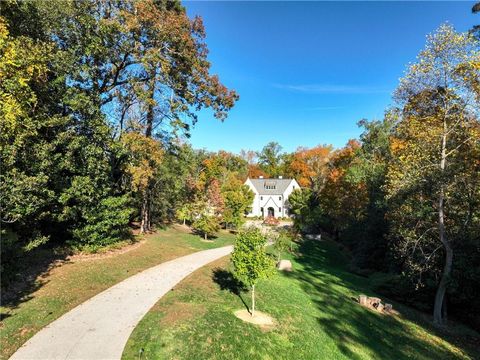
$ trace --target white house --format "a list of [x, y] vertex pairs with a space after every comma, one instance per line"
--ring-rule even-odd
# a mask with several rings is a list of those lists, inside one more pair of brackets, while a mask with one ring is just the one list
[[295, 179], [271, 178], [268, 179], [261, 177], [257, 179], [252, 179], [248, 178], [245, 183], [255, 194], [252, 206], [252, 211], [246, 216], [251, 217], [258, 216], [263, 217], [272, 216], [277, 218], [290, 216], [289, 211], [288, 197], [296, 189], [301, 189]]

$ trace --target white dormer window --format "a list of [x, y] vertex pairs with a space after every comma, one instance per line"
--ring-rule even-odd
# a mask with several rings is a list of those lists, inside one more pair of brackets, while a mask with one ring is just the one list
[[276, 189], [276, 182], [265, 182], [264, 184], [264, 188], [269, 190], [273, 190]]

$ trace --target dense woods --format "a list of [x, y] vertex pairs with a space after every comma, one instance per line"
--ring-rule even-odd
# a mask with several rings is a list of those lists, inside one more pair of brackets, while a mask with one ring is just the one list
[[379, 290], [394, 298], [426, 310], [433, 310], [435, 323], [444, 324], [448, 311], [479, 328], [480, 306], [480, 118], [480, 66], [479, 43], [472, 34], [459, 34], [449, 25], [444, 25], [428, 37], [425, 49], [421, 51], [416, 62], [408, 68], [395, 93], [394, 106], [386, 111], [385, 118], [380, 121], [360, 121], [363, 132], [359, 140], [350, 141], [344, 148], [332, 152], [325, 168], [324, 176], [315, 189], [294, 194], [290, 200], [294, 208], [296, 226], [303, 231], [326, 231], [351, 251], [353, 260], [352, 269], [364, 275], [382, 272], [383, 276], [376, 274]]
[[184, 189], [186, 168], [193, 165], [188, 153], [177, 139], [187, 136], [191, 125], [197, 121], [196, 111], [209, 107], [218, 119], [223, 120], [238, 98], [236, 93], [222, 85], [217, 76], [210, 74], [204, 28], [200, 18], [189, 19], [179, 2], [146, 0], [138, 1], [2, 1], [0, 24], [0, 98], [1, 137], [2, 283], [11, 280], [18, 257], [46, 243], [65, 243], [74, 248], [91, 251], [129, 237], [128, 223], [138, 219], [141, 232], [150, 231], [153, 221], [173, 216], [171, 210]]
[[392, 104], [381, 120], [360, 120], [363, 133], [338, 150], [327, 144], [286, 153], [278, 143], [272, 141], [259, 151], [247, 150], [237, 154], [192, 149], [186, 140], [200, 110], [208, 107], [222, 122], [240, 97], [210, 72], [202, 18], [189, 19], [179, 2], [150, 0], [126, 1], [7, 1], [3, 1], [0, 19], [0, 142], [1, 170], [0, 179], [2, 287], [13, 281], [21, 259], [39, 247], [62, 246], [90, 252], [131, 237], [131, 224], [138, 224], [141, 232], [150, 232], [154, 225], [179, 220], [206, 238], [215, 234], [219, 227], [238, 228], [243, 224], [254, 194], [242, 184], [247, 177], [294, 177], [303, 188], [290, 196], [295, 229], [303, 233], [325, 232], [351, 252], [351, 270], [375, 280], [379, 291], [393, 298], [434, 314], [434, 322], [443, 325], [449, 313], [480, 329], [480, 53], [478, 27], [470, 33], [459, 33], [447, 24], [428, 37], [426, 45], [399, 83]]

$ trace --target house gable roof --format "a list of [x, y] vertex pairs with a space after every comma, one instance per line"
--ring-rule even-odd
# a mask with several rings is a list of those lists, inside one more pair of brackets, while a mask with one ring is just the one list
[[253, 186], [259, 195], [282, 195], [291, 183], [295, 179], [247, 179]]

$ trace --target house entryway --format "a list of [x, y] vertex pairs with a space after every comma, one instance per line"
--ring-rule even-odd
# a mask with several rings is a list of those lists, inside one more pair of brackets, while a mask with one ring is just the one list
[[268, 212], [268, 217], [274, 217], [275, 215], [275, 211], [273, 207], [269, 207], [267, 210]]

